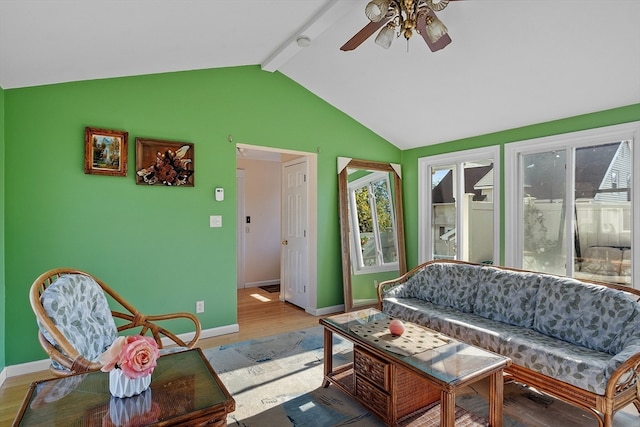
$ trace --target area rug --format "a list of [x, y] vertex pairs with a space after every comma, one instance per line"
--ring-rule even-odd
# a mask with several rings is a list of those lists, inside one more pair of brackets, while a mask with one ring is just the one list
[[280, 291], [280, 284], [272, 284], [274, 285], [269, 285], [259, 286], [259, 288], [269, 293], [279, 293]]
[[[204, 350], [205, 355], [235, 400], [237, 409], [228, 416], [228, 426], [253, 427], [329, 427], [338, 426], [361, 427], [383, 427], [383, 423], [368, 410], [333, 386], [323, 388], [323, 329], [319, 326], [292, 332], [218, 347]], [[589, 413], [542, 394], [516, 383], [505, 384], [504, 427], [597, 427], [597, 421]], [[474, 420], [486, 419], [488, 415], [488, 381], [481, 381], [461, 390], [456, 399], [457, 407], [464, 409], [460, 415], [475, 421], [473, 425], [483, 425]], [[348, 341], [334, 335], [334, 368], [352, 360], [352, 345]], [[637, 425], [637, 418], [629, 414], [618, 414], [615, 426]], [[629, 416], [632, 424], [618, 423], [619, 416]], [[422, 422], [425, 418], [421, 418], [406, 426], [431, 425]], [[432, 413], [440, 410], [436, 407]]]

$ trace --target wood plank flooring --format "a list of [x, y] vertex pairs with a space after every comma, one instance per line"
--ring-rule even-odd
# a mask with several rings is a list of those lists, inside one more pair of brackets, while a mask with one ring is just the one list
[[[293, 305], [279, 301], [279, 293], [269, 293], [259, 288], [238, 289], [238, 316], [239, 332], [200, 340], [198, 345], [202, 348], [208, 348], [230, 343], [297, 330], [318, 325], [319, 317], [313, 316]], [[0, 427], [11, 426], [29, 387], [32, 382], [37, 380], [51, 378], [52, 376], [47, 370], [9, 378], [8, 377], [0, 389]], [[43, 359], [45, 355], [43, 351]]]

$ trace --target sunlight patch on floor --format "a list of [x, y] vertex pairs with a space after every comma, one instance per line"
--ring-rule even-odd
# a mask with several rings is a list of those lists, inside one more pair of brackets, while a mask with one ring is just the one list
[[251, 294], [250, 296], [262, 302], [269, 302], [272, 300], [259, 294]]

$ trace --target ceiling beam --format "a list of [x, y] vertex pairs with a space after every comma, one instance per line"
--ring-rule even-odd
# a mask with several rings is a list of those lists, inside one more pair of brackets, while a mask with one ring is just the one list
[[330, 27], [339, 19], [349, 12], [355, 6], [361, 6], [360, 2], [355, 2], [348, 0], [328, 0], [324, 7], [300, 28], [265, 60], [261, 65], [261, 69], [270, 72], [275, 72], [304, 48], [298, 45], [297, 40], [300, 36], [306, 36], [313, 42], [314, 38], [318, 37]]

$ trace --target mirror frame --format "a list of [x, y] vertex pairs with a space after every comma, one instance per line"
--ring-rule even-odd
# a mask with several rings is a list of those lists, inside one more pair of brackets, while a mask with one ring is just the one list
[[349, 234], [350, 223], [348, 206], [349, 202], [348, 181], [348, 168], [353, 168], [389, 172], [393, 178], [393, 201], [396, 224], [396, 234], [398, 257], [399, 277], [407, 272], [404, 230], [402, 195], [402, 182], [400, 172], [400, 165], [396, 164], [338, 157], [338, 180], [339, 202], [339, 212], [341, 233], [342, 269], [345, 313], [358, 309], [377, 306], [377, 303], [354, 305], [352, 294], [351, 265], [351, 252]]

